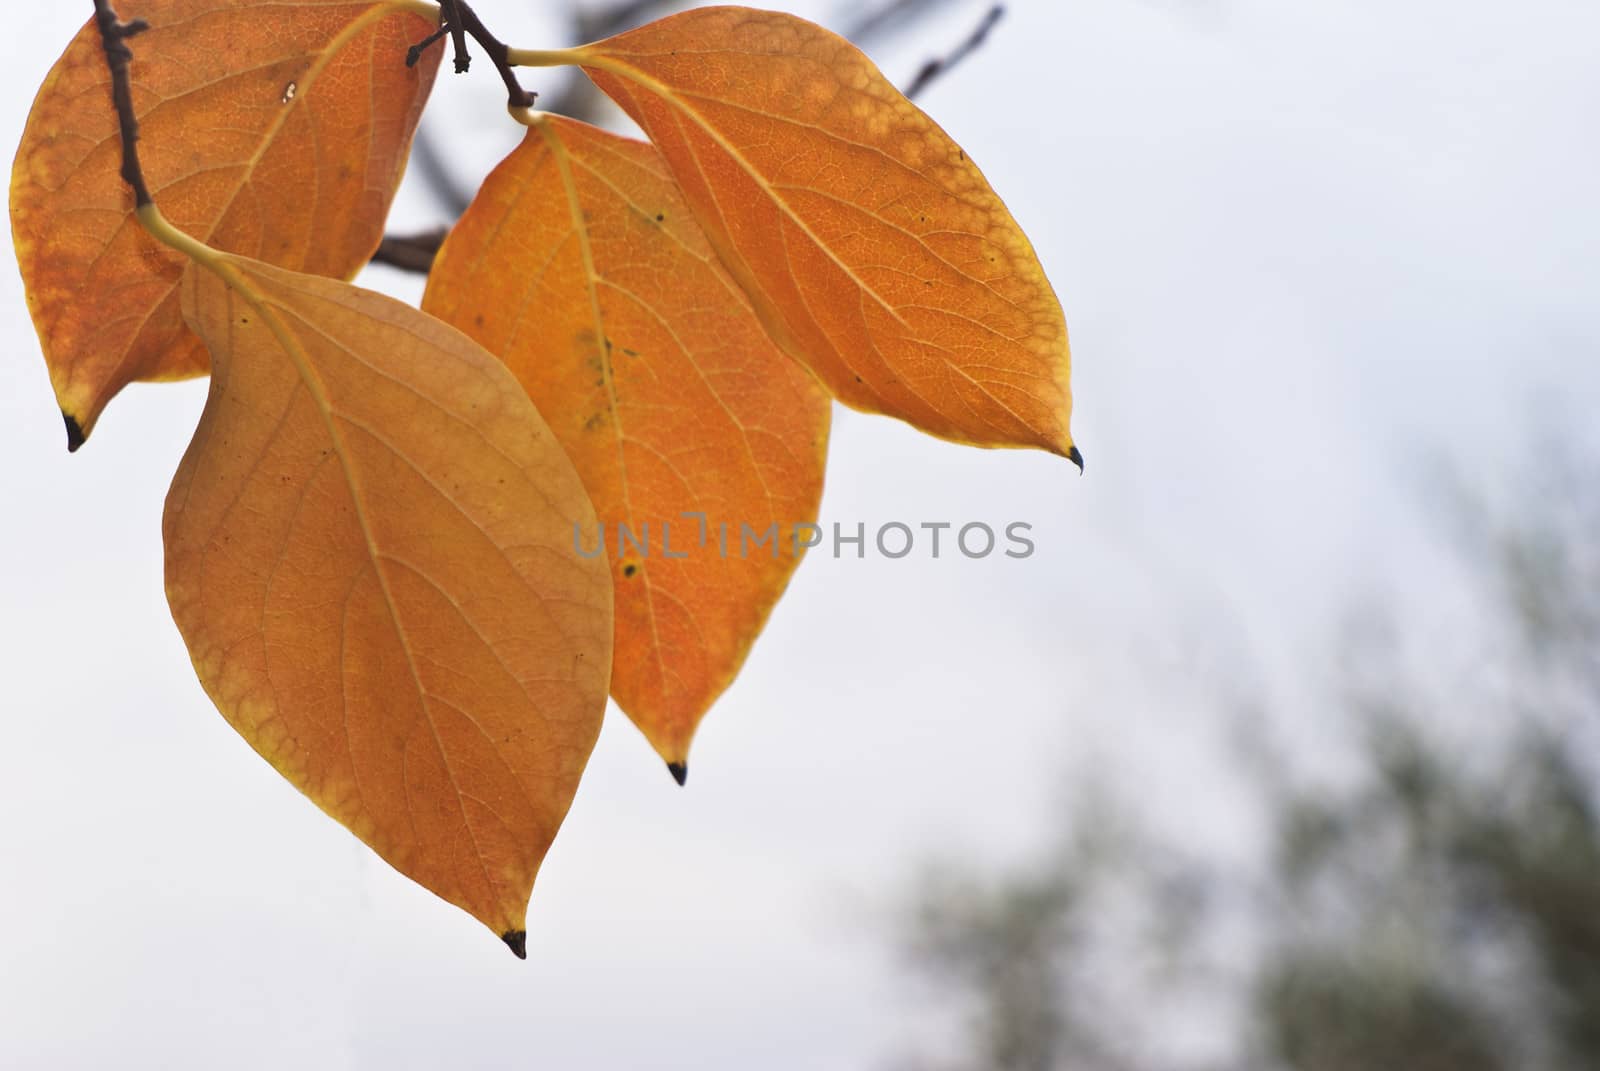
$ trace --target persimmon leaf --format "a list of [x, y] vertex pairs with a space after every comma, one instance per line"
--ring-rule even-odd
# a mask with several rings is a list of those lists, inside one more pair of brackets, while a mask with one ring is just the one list
[[[132, 91], [151, 192], [174, 224], [212, 246], [311, 273], [348, 279], [376, 249], [439, 58], [436, 50], [411, 69], [404, 64], [407, 47], [431, 28], [426, 3], [323, 0], [123, 0], [123, 15], [148, 19]], [[119, 176], [120, 144], [100, 35], [92, 21], [79, 32], [49, 73], [33, 105], [13, 168], [10, 199], [13, 234], [30, 306], [73, 449], [90, 433], [107, 402], [130, 381], [188, 378], [208, 371], [205, 350], [180, 316], [178, 289], [185, 261], [147, 236], [132, 216], [133, 197]]]
[[771, 334], [850, 406], [899, 417], [934, 435], [983, 446], [1033, 446], [1077, 459], [1070, 432], [1069, 349], [1061, 307], [1026, 236], [974, 163], [948, 135], [890, 84], [858, 48], [829, 31], [789, 15], [725, 7], [690, 10], [578, 49], [513, 55], [522, 63], [576, 62], [636, 120], [660, 150], [714, 247], [748, 294]]
[[[680, 776], [697, 722], [734, 677], [800, 559], [794, 526], [815, 521], [825, 465], [830, 401], [812, 377], [771, 343], [741, 291], [723, 270], [654, 148], [559, 116], [538, 116], [524, 141], [496, 168], [445, 243], [433, 267], [422, 308], [456, 325], [504, 360], [548, 419], [594, 500], [614, 574], [617, 614], [612, 695]], [[586, 554], [600, 546], [600, 532], [582, 535]], [[622, 528], [647, 542], [620, 544]], [[775, 524], [775, 544], [754, 545]]]
[[526, 906], [536, 873], [567, 809], [599, 730], [607, 692], [613, 625], [610, 575], [604, 563], [573, 554], [570, 532], [595, 520], [579, 477], [520, 386], [499, 361], [457, 331], [406, 305], [339, 281], [293, 273], [245, 258], [203, 251], [213, 270], [190, 267], [181, 288], [182, 314], [210, 350], [214, 372], [206, 408], [168, 496], [164, 521], [168, 599], [203, 686], [232, 726], [286, 778], [403, 873], [478, 918], [521, 954]]

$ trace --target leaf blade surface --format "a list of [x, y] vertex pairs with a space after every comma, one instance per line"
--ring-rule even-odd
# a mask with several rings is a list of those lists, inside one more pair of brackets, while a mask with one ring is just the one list
[[577, 476], [519, 386], [497, 361], [459, 333], [405, 305], [342, 283], [223, 255], [226, 280], [196, 266], [185, 278], [184, 314], [212, 351], [214, 373], [205, 413], [169, 491], [164, 523], [168, 599], [203, 686], [232, 726], [285, 777], [403, 873], [478, 918], [511, 943], [522, 932], [528, 895], [597, 736], [605, 702], [612, 632], [610, 578], [604, 567], [572, 554], [569, 530], [594, 516]]
[[[440, 251], [422, 307], [462, 329], [504, 360], [549, 420], [594, 499], [614, 577], [618, 616], [612, 695], [670, 765], [682, 765], [699, 720], [733, 679], [798, 563], [793, 526], [815, 521], [823, 478], [831, 402], [809, 374], [771, 343], [737, 285], [725, 274], [654, 148], [571, 120], [545, 115], [489, 178]], [[758, 534], [778, 525], [776, 554], [741, 540], [742, 524]], [[649, 541], [619, 554], [619, 525]], [[598, 545], [594, 532], [585, 535], [586, 551]]]
[[[314, 274], [348, 279], [375, 249], [438, 63], [438, 49], [407, 70], [404, 50], [432, 27], [415, 5], [341, 0], [126, 0], [118, 7], [125, 19], [147, 18], [132, 86], [147, 181], [162, 210], [179, 228], [217, 248]], [[185, 261], [146, 235], [132, 214], [132, 196], [119, 176], [120, 144], [100, 37], [91, 19], [71, 42], [38, 91], [13, 167], [10, 198], [13, 236], [31, 310], [61, 410], [82, 439], [91, 432], [106, 404], [129, 382], [190, 378], [207, 372], [206, 350], [183, 323], [177, 292]]]
[[574, 51], [576, 60], [657, 144], [719, 255], [747, 292], [773, 337], [821, 378], [838, 399], [856, 408], [895, 416], [937, 436], [977, 445], [1038, 447], [1072, 457], [1070, 357], [1062, 309], [1026, 236], [978, 168], [943, 130], [894, 88], [859, 50], [839, 36], [793, 16], [733, 7], [692, 9]]

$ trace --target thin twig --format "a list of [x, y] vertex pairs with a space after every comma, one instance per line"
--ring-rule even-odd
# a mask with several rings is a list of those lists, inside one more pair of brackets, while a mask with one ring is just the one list
[[[568, 37], [576, 44], [605, 38], [630, 29], [660, 9], [680, 6], [683, 0], [628, 0], [595, 14], [575, 6]], [[418, 131], [413, 148], [413, 163], [419, 176], [454, 219], [464, 213], [472, 198], [450, 171], [427, 128]], [[386, 235], [371, 260], [403, 270], [426, 274], [448, 227], [405, 235]], [[580, 119], [594, 119], [597, 90], [585, 77], [572, 78], [567, 88], [545, 98], [547, 110]], [[414, 65], [421, 53], [451, 31], [443, 26], [437, 33], [413, 46], [408, 54], [408, 65]]]
[[956, 0], [889, 0], [889, 2], [843, 22], [842, 35], [863, 48], [873, 39], [897, 34], [914, 23], [944, 7], [950, 6]]
[[[422, 41], [412, 45], [408, 50], [405, 65], [409, 68], [415, 67], [427, 49], [447, 35], [451, 33], [451, 27], [447, 24], [442, 23], [438, 29]], [[441, 20], [445, 16], [441, 8]]]
[[606, 38], [637, 25], [658, 8], [669, 6], [676, 6], [677, 0], [625, 0], [627, 1], [596, 13], [589, 13], [580, 7], [575, 9], [573, 15], [576, 43], [585, 43]]
[[132, 101], [129, 68], [133, 55], [125, 40], [149, 29], [148, 24], [139, 18], [127, 23], [121, 22], [108, 0], [94, 0], [95, 15], [112, 81], [112, 98], [119, 122], [122, 151], [121, 176], [133, 191], [136, 207], [142, 208], [154, 202], [145, 182], [137, 150], [139, 128]]
[[920, 70], [904, 92], [908, 98], [914, 99], [932, 84], [967, 58], [983, 44], [994, 27], [1005, 16], [1005, 7], [996, 3], [984, 16], [972, 33], [959, 45], [947, 55], [929, 60]]
[[[455, 73], [465, 73], [471, 65], [465, 42], [467, 35], [476, 41], [495, 65], [508, 91], [508, 105], [513, 108], [532, 108], [537, 96], [523, 88], [509, 60], [509, 47], [488, 31], [466, 0], [442, 0], [440, 7], [441, 27], [448, 25], [448, 31], [455, 43]], [[434, 33], [408, 50], [407, 63], [412, 66], [425, 50], [440, 39], [441, 34]]]

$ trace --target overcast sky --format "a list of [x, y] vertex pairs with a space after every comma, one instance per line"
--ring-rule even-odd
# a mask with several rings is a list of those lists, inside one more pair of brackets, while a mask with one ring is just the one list
[[[1424, 619], [1454, 611], [1422, 510], [1427, 457], [1501, 476], [1531, 432], [1592, 419], [1600, 397], [1600, 137], [1600, 9], [1589, 0], [1507, 3], [1253, 0], [1017, 0], [987, 46], [922, 102], [983, 168], [1032, 238], [1066, 307], [1074, 347], [1075, 429], [1088, 475], [1045, 455], [940, 444], [886, 419], [838, 414], [823, 523], [1031, 522], [1038, 551], [1031, 559], [808, 559], [746, 667], [699, 732], [688, 790], [677, 789], [638, 733], [614, 712], [532, 900], [526, 964], [465, 915], [401, 878], [275, 775], [221, 720], [197, 685], [162, 596], [159, 520], [164, 492], [203, 403], [204, 385], [131, 388], [110, 407], [87, 448], [70, 458], [15, 271], [0, 272], [0, 667], [0, 1066], [23, 1068], [672, 1068], [807, 1071], [880, 1067], [921, 1023], [922, 996], [896, 974], [884, 926], [916, 862], [933, 853], [995, 862], [1027, 849], [1083, 769], [1147, 799], [1176, 827], [1226, 848], [1249, 828], [1223, 762], [1225, 726], [1188, 697], [1223, 692], [1239, 666], [1282, 695], [1327, 646], [1328, 625], [1356, 590], [1390, 591]], [[521, 136], [488, 69], [442, 83], [428, 123], [470, 180]], [[2, 37], [0, 145], [16, 145], [35, 86], [91, 5], [37, 4]], [[958, 3], [876, 57], [893, 78], [960, 39], [984, 5]], [[518, 45], [558, 43], [537, 5], [481, 0], [479, 13]], [[396, 225], [435, 222], [427, 194], [406, 189]], [[416, 282], [374, 272], [366, 282], [414, 296]]]

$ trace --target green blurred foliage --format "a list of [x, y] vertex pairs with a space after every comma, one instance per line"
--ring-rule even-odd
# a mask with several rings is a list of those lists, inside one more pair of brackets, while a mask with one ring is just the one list
[[[1555, 455], [1542, 459], [1503, 521], [1461, 499], [1451, 516], [1465, 566], [1482, 588], [1494, 642], [1495, 686], [1475, 695], [1479, 721], [1505, 730], [1466, 749], [1448, 731], [1458, 703], [1391, 661], [1333, 688], [1328, 715], [1356, 733], [1357, 774], [1333, 788], [1290, 773], [1294, 757], [1241, 752], [1238, 767], [1259, 792], [1268, 830], [1265, 864], [1253, 875], [1106, 819], [1114, 793], [1075, 809], [1057, 848], [1016, 872], [985, 877], [943, 866], [919, 877], [903, 945], [914, 975], [964, 1012], [949, 1058], [910, 1057], [898, 1066], [936, 1071], [1589, 1071], [1600, 1067], [1600, 753], [1600, 457]], [[1221, 1030], [1222, 1042], [1200, 1047], [1169, 1042], [1198, 1018]], [[1205, 935], [1227, 931], [1250, 950], [1242, 966], [1208, 947]], [[1448, 674], [1449, 667], [1428, 665], [1434, 647], [1421, 637], [1419, 669]]]

